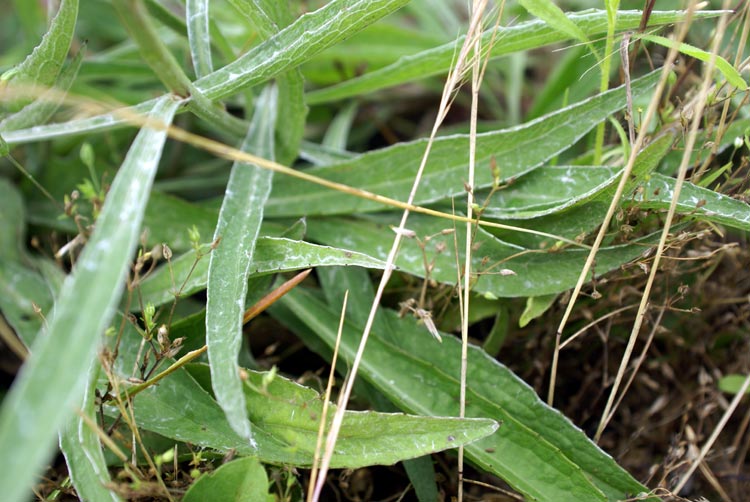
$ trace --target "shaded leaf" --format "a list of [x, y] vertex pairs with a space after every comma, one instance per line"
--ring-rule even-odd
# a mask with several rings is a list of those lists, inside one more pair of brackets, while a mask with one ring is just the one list
[[[109, 501], [116, 502], [122, 500], [117, 494], [105, 487], [111, 480], [97, 432], [79, 416], [74, 416], [62, 430], [59, 435], [60, 448], [65, 457], [70, 477], [79, 499], [85, 502], [102, 502]], [[95, 391], [100, 365], [94, 361], [88, 376], [89, 384], [80, 408], [82, 413], [87, 415], [92, 425], [97, 423]]]
[[203, 475], [194, 483], [190, 487], [183, 498], [183, 502], [201, 502], [209, 500], [216, 500], [240, 502], [256, 502], [265, 500], [268, 495], [268, 479], [264, 468], [255, 457], [246, 457], [237, 459], [222, 465], [214, 471]]

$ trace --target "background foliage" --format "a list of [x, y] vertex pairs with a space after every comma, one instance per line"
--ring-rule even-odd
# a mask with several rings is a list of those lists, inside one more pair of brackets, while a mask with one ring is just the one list
[[[454, 59], [467, 23], [463, 2], [421, 0], [242, 1], [173, 0], [24, 2], [0, 2], [0, 69], [0, 154], [0, 305], [6, 391], [0, 411], [1, 490], [5, 500], [25, 500], [34, 490], [51, 500], [71, 493], [84, 500], [204, 500], [207, 494], [240, 500], [299, 500], [309, 481], [324, 407], [323, 369], [338, 346], [340, 376], [351, 364], [398, 221], [436, 113], [442, 82]], [[332, 474], [329, 483], [351, 500], [384, 497], [411, 490], [420, 501], [452, 496], [456, 490], [453, 449], [465, 445], [473, 477], [526, 500], [613, 500], [668, 493], [680, 478], [679, 463], [694, 457], [728, 403], [721, 390], [742, 394], [747, 373], [746, 274], [724, 281], [747, 260], [747, 86], [744, 76], [747, 7], [727, 14], [728, 28], [717, 34], [718, 10], [696, 13], [655, 123], [643, 127], [649, 141], [638, 157], [564, 338], [592, 326], [605, 343], [574, 342], [575, 353], [563, 352], [556, 409], [537, 397], [547, 391], [556, 325], [612, 198], [629, 154], [628, 119], [639, 124], [657, 83], [669, 36], [687, 16], [683, 10], [643, 12], [641, 2], [566, 2], [528, 1], [505, 4], [497, 34], [490, 14], [483, 39], [489, 64], [481, 92], [474, 195], [482, 221], [468, 237], [456, 205], [466, 194], [469, 92], [458, 91], [415, 198], [416, 207], [360, 370], [354, 411], [348, 411], [331, 465], [365, 477], [356, 482]], [[646, 324], [652, 334], [638, 346], [653, 350], [598, 446], [590, 437], [602, 412], [644, 277], [678, 183], [675, 177], [712, 38], [721, 35], [718, 64], [685, 186]], [[466, 238], [472, 239], [471, 338], [465, 418], [459, 418], [458, 266]], [[732, 423], [735, 436], [715, 448], [735, 475], [724, 483], [705, 465], [694, 491], [731, 499], [745, 468], [747, 429]], [[293, 272], [310, 268], [316, 271], [249, 325], [247, 312]], [[618, 48], [623, 32], [636, 39], [648, 32], [631, 54], [632, 80], [624, 78]], [[693, 383], [680, 382], [674, 371], [686, 364]], [[340, 309], [347, 290], [346, 319], [337, 342]], [[467, 496], [486, 497], [490, 488], [467, 487]], [[47, 469], [57, 447], [65, 459]], [[689, 309], [711, 312], [697, 321]]]

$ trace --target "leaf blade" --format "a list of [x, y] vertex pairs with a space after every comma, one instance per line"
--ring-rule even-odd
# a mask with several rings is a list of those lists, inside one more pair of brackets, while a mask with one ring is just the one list
[[[96, 228], [78, 261], [73, 273], [66, 281], [56, 306], [56, 312], [50, 323], [47, 336], [37, 338], [25, 367], [6, 398], [0, 411], [0, 446], [19, 461], [0, 472], [0, 486], [7, 500], [13, 501], [22, 500], [30, 486], [34, 475], [51, 452], [54, 436], [70, 412], [70, 406], [83, 390], [87, 368], [93, 360], [97, 345], [96, 340], [110, 319], [123, 287], [122, 281], [135, 244], [146, 200], [166, 136], [164, 129], [144, 128], [134, 142], [110, 190]], [[154, 120], [170, 123], [180, 102], [169, 95], [159, 100], [152, 116]], [[44, 412], [51, 407], [60, 413]], [[82, 317], [80, 310], [90, 314]]]
[[[231, 171], [214, 236], [214, 242], [219, 241], [219, 245], [210, 255], [207, 284], [206, 337], [214, 391], [218, 402], [224, 411], [231, 426], [239, 435], [253, 442], [245, 405], [239, 373], [238, 358], [241, 341], [247, 282], [254, 256], [255, 246], [263, 217], [263, 207], [271, 190], [273, 172], [256, 166], [235, 162]], [[265, 89], [256, 104], [256, 111], [241, 149], [269, 159], [274, 158], [274, 144], [273, 137], [276, 121], [278, 91], [273, 85]]]

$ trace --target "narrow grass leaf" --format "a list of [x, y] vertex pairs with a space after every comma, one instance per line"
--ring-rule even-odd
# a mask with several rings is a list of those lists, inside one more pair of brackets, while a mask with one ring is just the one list
[[[385, 268], [385, 262], [358, 252], [283, 238], [262, 237], [257, 240], [251, 271], [251, 276], [299, 270], [306, 268], [326, 266], [356, 266], [368, 268], [381, 269]], [[177, 292], [181, 289], [181, 295], [186, 296], [206, 288], [208, 272], [208, 258], [204, 257], [196, 263], [195, 253], [190, 252], [172, 260], [171, 269], [164, 264], [140, 283], [140, 290], [144, 303], [150, 302], [157, 306], [173, 301]]]
[[235, 94], [241, 90], [264, 82], [289, 69], [295, 68], [313, 55], [334, 44], [350, 36], [406, 4], [409, 0], [333, 0], [320, 9], [302, 16], [289, 26], [226, 66], [195, 82], [196, 87], [210, 99], [215, 100]]
[[[0, 472], [0, 488], [5, 500], [13, 502], [25, 499], [37, 472], [52, 452], [55, 434], [71, 413], [71, 407], [82, 394], [85, 387], [87, 371], [99, 346], [97, 341], [110, 321], [124, 286], [123, 280], [137, 240], [144, 209], [166, 136], [166, 130], [147, 127], [138, 134], [111, 187], [97, 224], [72, 273], [66, 280], [50, 320], [46, 336], [38, 337], [26, 362], [0, 409], [0, 449], [15, 460]], [[181, 102], [168, 95], [159, 101], [151, 118], [167, 125]]]
[[85, 414], [89, 419], [89, 424], [80, 416], [73, 416], [67, 425], [61, 429], [59, 436], [60, 448], [65, 458], [69, 474], [79, 500], [87, 502], [117, 502], [122, 499], [114, 492], [105, 486], [112, 482], [99, 438], [96, 432], [90, 425], [98, 422], [95, 394], [96, 385], [100, 367], [97, 361], [91, 365], [88, 377], [89, 384], [80, 408], [80, 413]]
[[[15, 85], [27, 85], [52, 86], [56, 80], [66, 58], [74, 34], [78, 12], [78, 0], [62, 0], [57, 13], [51, 23], [49, 29], [39, 44], [24, 61], [1, 76], [0, 81], [8, 81]], [[15, 112], [30, 101], [25, 99], [16, 101], [8, 107]]]
[[[330, 87], [309, 92], [307, 96], [307, 104], [319, 104], [367, 94], [390, 87], [423, 79], [430, 76], [447, 73], [454, 61], [456, 50], [463, 42], [463, 37], [435, 48], [404, 57], [392, 64], [380, 69]], [[533, 21], [508, 27], [501, 27], [496, 36], [496, 42], [488, 55], [491, 59], [517, 52], [536, 48], [570, 39], [570, 37], [542, 21]], [[599, 10], [592, 10], [579, 13], [570, 13], [565, 16], [588, 37], [592, 38], [607, 31], [607, 12]], [[617, 30], [632, 30], [639, 26], [642, 15], [641, 11], [620, 11], [617, 18]], [[685, 16], [684, 11], [654, 11], [650, 19], [650, 26], [677, 22]], [[482, 46], [488, 46], [494, 34], [491, 29], [482, 34]], [[719, 16], [718, 12], [705, 11], [695, 13], [696, 18], [706, 18]]]
[[519, 2], [529, 13], [546, 22], [549, 26], [573, 39], [576, 39], [582, 42], [588, 42], [588, 38], [581, 28], [569, 18], [565, 14], [557, 5], [550, 0], [519, 0]]
[[183, 498], [183, 502], [203, 502], [209, 500], [220, 500], [238, 502], [254, 502], [269, 500], [269, 483], [265, 469], [257, 458], [245, 457], [224, 464], [214, 471], [204, 474], [194, 483], [190, 487]]
[[[489, 167], [493, 159], [500, 168], [501, 178], [505, 181], [516, 178], [531, 171], [553, 156], [567, 149], [585, 134], [612, 113], [626, 105], [625, 87], [622, 86], [517, 127], [477, 135], [476, 153], [477, 170], [474, 189], [490, 187], [495, 180]], [[420, 139], [360, 155], [349, 161], [345, 161], [329, 166], [309, 169], [310, 174], [399, 200], [407, 199], [419, 161], [424, 151], [427, 139]], [[357, 213], [382, 209], [381, 203], [365, 199], [355, 199], [346, 193], [332, 192], [328, 188], [306, 184], [287, 178], [279, 178], [266, 207], [267, 216], [290, 216]], [[421, 205], [464, 194], [465, 156], [469, 143], [469, 135], [455, 135], [436, 139], [432, 144], [431, 159], [426, 168], [414, 204]], [[633, 96], [639, 96], [648, 93], [658, 79], [658, 71], [632, 82]]]
[[[263, 215], [263, 208], [271, 189], [273, 173], [257, 166], [236, 162], [231, 171], [213, 240], [219, 244], [210, 255], [207, 285], [206, 334], [209, 358], [215, 395], [231, 426], [238, 434], [252, 442], [252, 435], [247, 417], [239, 373], [238, 358], [242, 337], [243, 317], [248, 278]], [[278, 91], [275, 86], [268, 86], [256, 101], [254, 116], [241, 149], [272, 161], [274, 157], [274, 131], [276, 124]]]
[[[691, 45], [684, 43], [676, 44], [675, 41], [656, 35], [644, 35], [639, 35], [639, 38], [670, 48], [676, 47], [679, 52], [707, 63], [713, 55], [711, 53]], [[748, 85], [739, 72], [727, 61], [719, 55], [715, 55], [715, 63], [716, 67], [722, 74], [730, 84], [743, 91], [748, 89]]]
[[200, 78], [213, 72], [209, 26], [209, 0], [187, 0], [186, 9], [187, 31], [191, 57], [196, 77]]
[[[542, 402], [530, 387], [506, 368], [476, 347], [469, 347], [467, 416], [489, 417], [503, 422], [498, 432], [466, 447], [470, 459], [479, 467], [501, 477], [531, 500], [551, 500], [565, 502], [619, 500], [645, 489], [560, 413]], [[393, 332], [379, 333], [369, 341], [360, 370], [362, 376], [384, 393], [402, 409], [413, 413], [442, 415], [456, 413], [458, 409], [460, 342], [454, 336], [444, 335], [442, 344], [435, 342], [422, 326], [408, 318], [399, 319], [393, 312], [387, 312]], [[335, 343], [337, 322], [333, 307], [327, 306], [305, 291], [295, 290], [286, 295], [270, 312], [282, 323], [291, 316], [304, 322], [315, 335], [331, 346]], [[340, 349], [341, 356], [350, 361], [356, 350], [361, 326], [346, 325]]]

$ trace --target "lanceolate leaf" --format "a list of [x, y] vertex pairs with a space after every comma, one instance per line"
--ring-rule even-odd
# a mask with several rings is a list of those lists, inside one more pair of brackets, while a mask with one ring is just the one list
[[[70, 417], [72, 407], [81, 396], [85, 386], [87, 371], [99, 346], [99, 338], [110, 321], [124, 286], [123, 280], [137, 240], [145, 206], [166, 136], [164, 128], [144, 128], [136, 138], [112, 185], [93, 234], [64, 285], [53, 313], [46, 312], [51, 317], [46, 336], [37, 337], [30, 355], [3, 404], [0, 414], [0, 449], [15, 460], [0, 471], [0, 490], [5, 500], [13, 502], [25, 499], [37, 471], [51, 454], [57, 429]], [[169, 125], [180, 102], [168, 95], [158, 102], [150, 118]]]
[[[402, 58], [389, 66], [333, 86], [308, 93], [307, 100], [308, 104], [317, 104], [367, 94], [382, 89], [447, 72], [453, 63], [456, 50], [463, 42], [463, 37], [459, 39], [435, 48]], [[501, 27], [489, 56], [493, 58], [566, 40], [570, 37], [542, 21], [533, 21], [508, 27]], [[589, 38], [607, 31], [607, 15], [605, 11], [592, 10], [585, 12], [565, 15]], [[642, 15], [641, 11], [619, 11], [617, 18], [617, 30], [630, 30], [639, 27]], [[650, 20], [650, 26], [676, 22], [683, 18], [685, 13], [681, 11], [653, 11]], [[489, 29], [483, 36], [483, 46], [488, 46], [494, 34]], [[717, 12], [706, 11], [694, 14], [703, 18], [717, 16]]]
[[[673, 41], [663, 37], [654, 35], [640, 35], [639, 38], [670, 48], [675, 46], [682, 53], [707, 63], [712, 57], [711, 53], [685, 43], [677, 44]], [[724, 76], [729, 83], [741, 90], [746, 90], [748, 85], [739, 72], [732, 65], [719, 55], [715, 55], [715, 63], [716, 67]]]
[[[506, 368], [478, 348], [469, 347], [467, 416], [491, 417], [503, 421], [498, 433], [465, 447], [469, 458], [480, 467], [501, 477], [531, 500], [565, 502], [621, 500], [646, 489], [624, 471], [560, 413], [544, 404], [531, 388]], [[360, 369], [360, 375], [373, 384], [402, 409], [422, 414], [452, 414], [458, 411], [459, 379], [461, 344], [454, 336], [444, 335], [442, 343], [437, 343], [427, 331], [409, 318], [399, 319], [391, 312], [387, 312], [391, 332], [374, 332], [368, 343]], [[295, 331], [307, 342], [309, 337], [317, 337], [331, 347], [336, 343], [337, 313], [310, 294], [299, 289], [289, 293], [270, 311], [283, 324], [290, 318], [300, 319], [309, 329]], [[346, 325], [339, 353], [350, 362], [359, 342], [361, 326]]]
[[565, 15], [563, 11], [551, 0], [519, 0], [519, 2], [528, 12], [544, 21], [550, 26], [558, 31], [567, 35], [571, 38], [576, 39], [582, 42], [588, 42], [587, 36], [579, 26]]
[[[243, 390], [257, 448], [231, 430], [224, 414], [206, 389], [211, 389], [210, 370], [206, 365], [192, 364], [188, 371], [180, 369], [136, 396], [133, 408], [139, 426], [173, 439], [224, 452], [234, 451], [240, 455], [251, 455], [269, 463], [308, 467], [312, 464], [323, 403], [319, 394], [313, 390], [277, 375], [247, 370]], [[332, 463], [333, 467], [355, 468], [375, 464], [392, 464], [398, 461], [466, 444], [494, 433], [499, 425], [492, 419], [466, 419], [415, 416], [382, 413], [349, 411], [345, 417], [341, 434]], [[121, 358], [117, 363], [124, 378], [132, 369], [140, 337], [130, 326], [123, 335]]]
[[26, 85], [30, 84], [44, 86], [52, 86], [57, 78], [68, 52], [74, 34], [78, 11], [78, 0], [62, 0], [58, 12], [52, 21], [49, 31], [45, 34], [40, 43], [23, 62], [0, 77], [0, 81], [7, 80], [16, 85]]
[[[343, 249], [317, 245], [305, 242], [283, 238], [260, 237], [257, 242], [253, 261], [251, 267], [251, 275], [258, 275], [290, 271], [319, 266], [357, 266], [369, 268], [382, 269], [385, 265], [384, 261], [364, 254]], [[187, 296], [206, 287], [209, 257], [205, 256], [197, 262], [193, 251], [172, 260], [171, 268], [165, 264], [142, 282], [140, 286], [144, 304], [151, 303], [157, 306], [174, 300], [176, 292], [181, 289], [182, 296]]]
[[107, 483], [112, 483], [97, 432], [92, 428], [92, 424], [97, 424], [95, 391], [100, 365], [95, 361], [88, 375], [89, 384], [81, 406], [81, 412], [89, 418], [88, 424], [81, 416], [73, 416], [69, 422], [60, 432], [60, 448], [64, 454], [73, 485], [80, 500], [88, 502], [117, 502], [121, 500], [117, 494], [106, 488]]
[[72, 84], [76, 77], [83, 61], [83, 57], [85, 52], [85, 47], [81, 47], [73, 61], [65, 68], [61, 72], [55, 84], [55, 88], [42, 94], [37, 100], [11, 115], [0, 121], [0, 131], [17, 129], [45, 123], [57, 109], [61, 103], [64, 97], [66, 92]]
[[[699, 187], [686, 181], [681, 190], [677, 208], [677, 212], [703, 220], [712, 221], [733, 228], [746, 231], [750, 230], [750, 207], [747, 203], [708, 189]], [[635, 200], [631, 203], [641, 208], [666, 209], [670, 206], [674, 191], [675, 179], [659, 174], [653, 174], [642, 186], [642, 190], [635, 191]]]
[[[520, 176], [534, 169], [553, 156], [566, 149], [608, 116], [626, 105], [625, 88], [621, 87], [517, 127], [478, 135], [476, 160], [478, 167], [474, 188], [478, 189], [490, 186], [494, 180], [489, 166], [493, 159], [500, 169], [501, 177], [506, 180]], [[400, 200], [407, 199], [419, 161], [424, 152], [427, 140], [422, 139], [367, 153], [353, 159], [325, 167], [309, 169], [310, 174]], [[278, 178], [266, 207], [267, 216], [289, 216], [335, 214], [347, 214], [384, 209], [381, 203], [363, 199], [356, 199], [347, 194], [334, 192], [327, 188], [305, 184], [293, 179]], [[464, 182], [466, 165], [465, 153], [469, 144], [468, 135], [456, 135], [437, 139], [433, 144], [430, 158], [414, 203], [423, 204], [465, 194]], [[658, 78], [657, 72], [633, 82], [633, 95], [641, 95], [649, 91]]]
[[[477, 274], [477, 280], [472, 289], [477, 292], [502, 297], [521, 297], [547, 295], [561, 292], [574, 286], [588, 250], [571, 247], [555, 251], [525, 248], [502, 241], [480, 228], [476, 233], [472, 268]], [[421, 277], [425, 276], [424, 255], [431, 264], [430, 278], [442, 283], [456, 284], [454, 237], [459, 243], [466, 237], [463, 225], [455, 226], [456, 235], [444, 233], [454, 230], [453, 224], [417, 214], [410, 216], [407, 226], [420, 240], [432, 235], [424, 250], [416, 239], [404, 239], [396, 264], [401, 270]], [[366, 219], [344, 218], [308, 219], [308, 233], [311, 239], [333, 246], [342, 246], [385, 259], [387, 248], [383, 245], [393, 237], [391, 226], [398, 226], [398, 217], [390, 215], [376, 215]], [[654, 237], [624, 245], [603, 247], [597, 255], [597, 274], [605, 273], [637, 258], [644, 252], [644, 245], [652, 244]], [[459, 250], [459, 259], [463, 261], [463, 250]]]
[[252, 87], [299, 65], [318, 52], [352, 35], [372, 23], [406, 4], [409, 0], [333, 0], [320, 9], [303, 16], [283, 30], [249, 51], [234, 62], [195, 82], [196, 87], [210, 99], [215, 100], [234, 94], [244, 88]]
[[[263, 207], [270, 192], [273, 173], [256, 166], [237, 162], [233, 165], [213, 239], [219, 244], [210, 255], [207, 286], [206, 335], [214, 392], [232, 427], [240, 436], [252, 441], [252, 435], [247, 417], [239, 372], [238, 359], [242, 336], [243, 317], [248, 278], [254, 257], [255, 246], [263, 216]], [[255, 114], [241, 149], [272, 160], [274, 156], [274, 133], [276, 122], [278, 92], [274, 86], [269, 86], [256, 101]]]
[[211, 45], [209, 29], [209, 0], [188, 0], [186, 4], [186, 11], [187, 29], [191, 55], [196, 76], [199, 78], [211, 73], [213, 70], [211, 52]]

